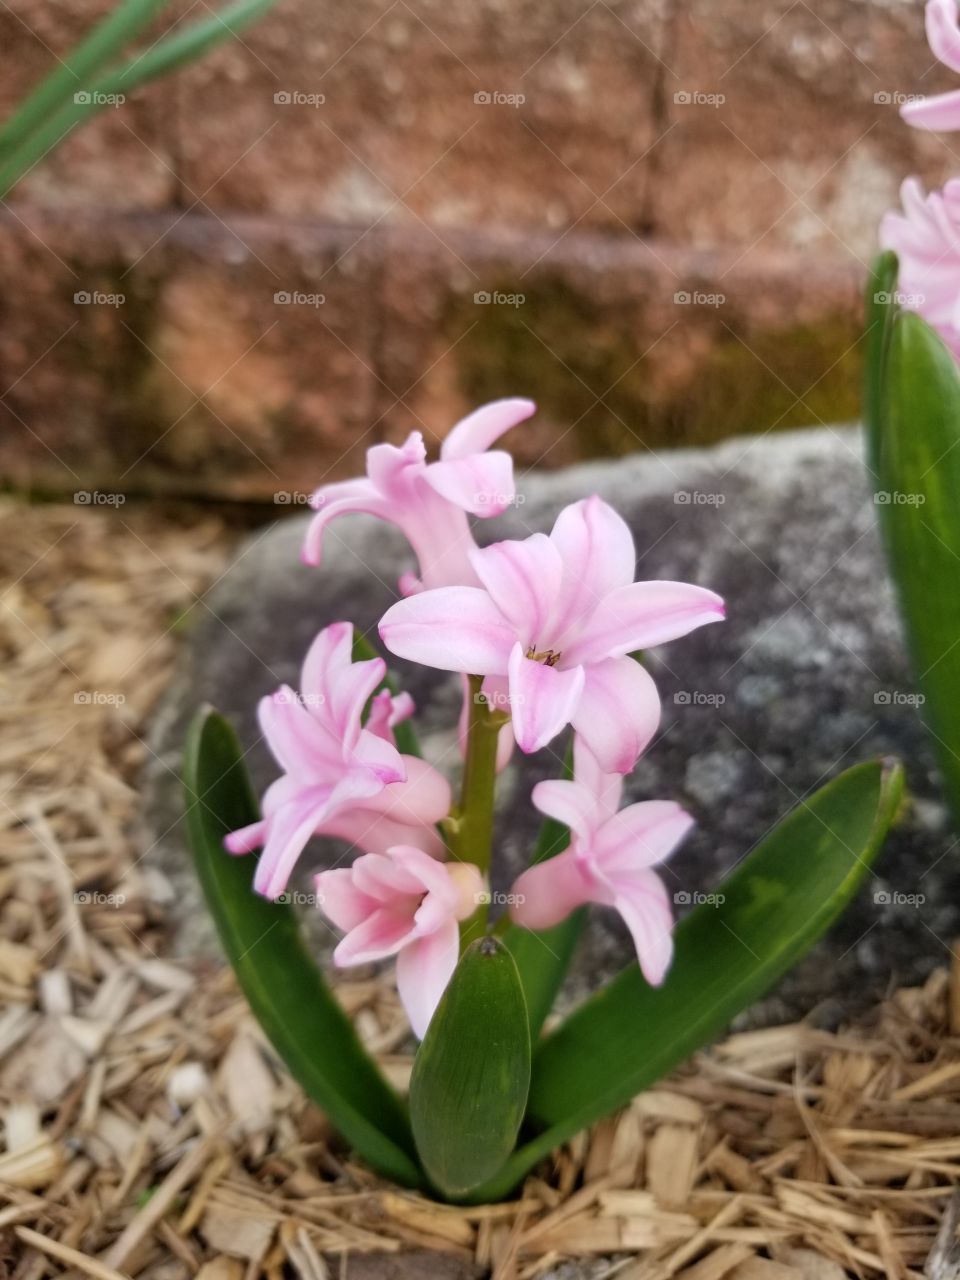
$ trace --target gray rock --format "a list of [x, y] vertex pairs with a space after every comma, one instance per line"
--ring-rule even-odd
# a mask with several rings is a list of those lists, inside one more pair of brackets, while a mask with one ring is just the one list
[[[691, 808], [699, 825], [664, 874], [680, 900], [708, 892], [786, 812], [827, 778], [859, 759], [894, 753], [906, 762], [915, 803], [889, 842], [878, 871], [831, 934], [745, 1020], [759, 1024], [816, 1011], [821, 1021], [834, 1021], [894, 983], [915, 982], [945, 959], [947, 943], [960, 929], [960, 874], [928, 744], [915, 707], [856, 431], [845, 427], [745, 438], [712, 449], [640, 456], [522, 478], [523, 501], [504, 519], [480, 524], [477, 535], [488, 539], [548, 528], [560, 506], [595, 491], [626, 516], [636, 536], [640, 577], [685, 579], [711, 586], [728, 599], [728, 622], [706, 628], [649, 655], [664, 701], [663, 731], [628, 783], [628, 797], [673, 797]], [[405, 543], [390, 528], [358, 516], [333, 527], [323, 570], [302, 567], [297, 556], [308, 515], [270, 525], [251, 538], [206, 601], [206, 610], [185, 644], [178, 680], [157, 717], [152, 743], [156, 756], [147, 777], [149, 844], [180, 889], [181, 946], [205, 946], [207, 924], [184, 850], [176, 769], [186, 726], [197, 704], [209, 700], [229, 716], [250, 748], [249, 763], [260, 788], [276, 774], [254, 725], [256, 700], [284, 680], [296, 685], [301, 658], [318, 627], [344, 617], [375, 637], [376, 622], [394, 598], [397, 574], [412, 562]], [[558, 770], [555, 755], [523, 758], [505, 788], [498, 830], [497, 887], [503, 890], [524, 862], [538, 822], [528, 802], [531, 783]], [[459, 700], [456, 680], [398, 663], [402, 678], [417, 700], [428, 754], [454, 762], [449, 739]], [[620, 968], [631, 956], [627, 934], [612, 913], [595, 910], [571, 975], [568, 1000]], [[310, 860], [316, 866], [338, 852], [317, 841]], [[330, 946], [330, 934], [321, 926], [317, 945]], [[899, 902], [897, 895], [923, 896], [920, 904]]]

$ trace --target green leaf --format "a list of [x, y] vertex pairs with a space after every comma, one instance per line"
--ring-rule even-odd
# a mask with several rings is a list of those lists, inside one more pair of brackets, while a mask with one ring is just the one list
[[47, 94], [44, 116], [33, 117], [29, 132], [24, 136], [21, 124], [0, 151], [0, 197], [4, 196], [39, 160], [55, 147], [79, 124], [104, 109], [112, 95], [128, 94], [145, 83], [174, 71], [195, 60], [272, 8], [276, 0], [240, 0], [220, 13], [159, 41], [121, 66], [103, 73], [86, 89], [87, 101], [72, 101], [75, 84], [66, 100], [63, 93]]
[[522, 988], [512, 956], [500, 942], [489, 936], [472, 943], [463, 956], [443, 996], [415, 1060], [410, 1093], [411, 1115], [416, 1144], [423, 1165], [438, 1191], [450, 1198], [462, 1197], [499, 1170], [513, 1150], [523, 1116], [530, 1083], [531, 1044]]
[[896, 296], [898, 265], [895, 253], [887, 251], [876, 258], [866, 285], [865, 300], [865, 330], [866, 346], [864, 400], [864, 422], [866, 434], [867, 465], [875, 482], [879, 468], [882, 437], [882, 415], [884, 410], [883, 367], [892, 324], [897, 311]]
[[8, 154], [23, 142], [45, 119], [71, 100], [77, 91], [88, 91], [93, 87], [91, 81], [110, 62], [142, 31], [169, 0], [126, 0], [99, 23], [87, 37], [69, 52], [26, 99], [0, 131], [0, 153]]
[[227, 855], [222, 843], [225, 834], [259, 818], [237, 738], [229, 724], [211, 708], [199, 711], [189, 733], [184, 766], [188, 828], [198, 874], [225, 951], [256, 1017], [292, 1074], [366, 1162], [381, 1173], [406, 1186], [423, 1185], [405, 1107], [361, 1045], [352, 1024], [330, 992], [305, 947], [292, 906], [267, 901], [252, 890], [252, 858]]
[[915, 680], [924, 698], [923, 713], [932, 737], [956, 822], [960, 823], [960, 525], [960, 371], [955, 358], [932, 329], [916, 314], [903, 311], [894, 319], [884, 366], [882, 441], [877, 499], [891, 571], [898, 593]]
[[699, 905], [676, 929], [676, 959], [662, 987], [649, 987], [635, 963], [587, 1001], [541, 1043], [535, 1055], [527, 1121], [542, 1129], [539, 1135], [519, 1150], [496, 1176], [470, 1195], [475, 1200], [507, 1195], [531, 1167], [574, 1134], [631, 1099], [721, 1032], [733, 1018], [779, 979], [839, 915], [869, 869], [896, 812], [902, 793], [902, 770], [895, 762], [869, 762], [846, 771], [792, 811], [720, 886], [721, 905]]

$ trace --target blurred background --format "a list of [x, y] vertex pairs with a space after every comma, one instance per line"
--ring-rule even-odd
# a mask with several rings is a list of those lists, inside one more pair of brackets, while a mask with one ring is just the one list
[[[725, 0], [553, 0], [549, 5], [488, 0], [361, 0], [350, 5], [281, 0], [272, 11], [187, 69], [148, 85], [73, 130], [20, 180], [0, 209], [0, 468], [8, 486], [52, 495], [85, 489], [298, 503], [320, 481], [355, 472], [363, 448], [419, 428], [436, 439], [471, 405], [503, 394], [533, 395], [542, 413], [510, 443], [525, 465], [557, 466], [575, 459], [720, 439], [736, 433], [854, 419], [860, 403], [860, 295], [879, 220], [908, 172], [938, 183], [957, 165], [952, 140], [906, 128], [896, 113], [905, 95], [949, 86], [927, 50], [918, 0]], [[7, 0], [0, 6], [1, 106], [6, 113], [111, 7], [105, 0]], [[203, 0], [171, 3], [141, 45], [215, 10]]]

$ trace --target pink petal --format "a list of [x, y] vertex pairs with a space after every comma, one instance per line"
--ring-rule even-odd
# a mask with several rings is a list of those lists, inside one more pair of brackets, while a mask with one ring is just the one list
[[445, 461], [452, 461], [484, 452], [507, 431], [532, 415], [536, 410], [535, 402], [522, 398], [505, 398], [487, 404], [475, 410], [452, 428], [441, 445], [441, 458]]
[[587, 667], [584, 690], [573, 719], [573, 725], [604, 773], [629, 774], [656, 733], [660, 719], [660, 699], [653, 679], [642, 665], [630, 656], [605, 660]]
[[647, 981], [655, 987], [661, 984], [669, 968], [673, 956], [672, 915], [669, 899], [663, 883], [655, 873], [649, 871], [636, 879], [629, 889], [621, 891], [613, 903], [630, 930], [636, 949], [640, 968]]
[[525, 657], [522, 644], [517, 643], [509, 658], [509, 674], [512, 724], [516, 740], [522, 751], [528, 753], [536, 751], [547, 745], [570, 721], [577, 707], [584, 686], [584, 670], [578, 666], [562, 670]]
[[365, 807], [375, 809], [379, 814], [408, 826], [430, 826], [448, 815], [452, 802], [450, 786], [446, 778], [427, 762], [417, 757], [401, 756], [406, 773], [406, 780], [384, 788], [367, 802]]
[[619, 773], [603, 771], [594, 754], [587, 746], [582, 736], [576, 735], [574, 741], [573, 759], [574, 763], [574, 779], [588, 790], [594, 798], [598, 814], [602, 815], [603, 820], [617, 812], [623, 791], [623, 777]]
[[356, 808], [333, 815], [323, 823], [325, 833], [340, 838], [352, 846], [365, 852], [383, 853], [394, 846], [414, 844], [431, 856], [441, 858], [445, 852], [445, 847], [439, 833], [434, 826], [409, 826], [381, 814], [374, 808]]
[[506, 618], [524, 646], [548, 644], [548, 626], [560, 589], [564, 567], [557, 549], [545, 534], [536, 533], [524, 540], [499, 542], [470, 554], [470, 563], [502, 615]]
[[324, 534], [330, 522], [342, 515], [361, 513], [388, 520], [393, 519], [389, 504], [366, 477], [320, 488], [311, 499], [311, 505], [318, 511], [308, 527], [301, 555], [304, 562], [316, 566], [321, 564]]
[[623, 877], [665, 861], [681, 842], [693, 825], [694, 819], [674, 801], [644, 801], [627, 807], [607, 820], [592, 839], [590, 851], [592, 865], [607, 881], [620, 883]]
[[532, 867], [520, 875], [510, 890], [515, 899], [510, 909], [511, 918], [519, 925], [528, 929], [539, 931], [550, 928], [562, 921], [578, 907], [591, 900], [591, 892], [589, 882], [575, 856], [568, 850]]
[[389, 851], [390, 856], [405, 873], [415, 878], [420, 887], [420, 893], [426, 892], [429, 898], [440, 898], [450, 911], [457, 905], [457, 892], [452, 884], [450, 876], [450, 867], [457, 864], [448, 864], [430, 856], [417, 846], [408, 844], [393, 847]]
[[439, 929], [404, 946], [398, 957], [396, 970], [398, 992], [415, 1035], [421, 1040], [425, 1035], [433, 1015], [457, 965], [459, 953], [459, 930], [455, 920], [451, 919]]
[[955, 72], [960, 72], [960, 27], [958, 23], [957, 0], [927, 0], [925, 11], [925, 26], [928, 42], [935, 58]]
[[255, 891], [270, 899], [275, 899], [285, 890], [294, 865], [328, 809], [329, 793], [319, 788], [305, 791], [300, 799], [283, 806], [267, 823], [267, 839], [257, 864], [253, 885]]
[[900, 109], [901, 118], [913, 127], [930, 131], [952, 132], [960, 129], [960, 89], [945, 93], [921, 98], [903, 104]]
[[359, 736], [363, 709], [386, 673], [386, 663], [380, 657], [354, 663], [352, 657], [354, 630], [350, 622], [337, 622], [323, 629], [312, 643], [304, 661], [301, 676], [301, 690], [306, 708], [330, 727], [331, 731], [340, 738], [347, 752], [352, 750]]
[[234, 855], [244, 855], [262, 847], [266, 836], [266, 822], [259, 821], [229, 833], [224, 838], [224, 846], [228, 852]]
[[380, 634], [387, 648], [396, 655], [439, 669], [474, 674], [505, 674], [511, 648], [516, 640], [516, 635], [486, 592], [476, 587], [440, 587], [403, 599], [389, 609], [380, 624]]
[[377, 908], [378, 904], [354, 884], [354, 868], [339, 868], [327, 870], [317, 874], [314, 879], [320, 909], [338, 929], [346, 933], [355, 928]]
[[440, 496], [467, 512], [480, 517], [491, 517], [501, 514], [511, 503], [515, 494], [512, 457], [504, 451], [472, 455], [462, 459], [436, 462], [427, 467], [424, 479]]
[[356, 859], [351, 869], [355, 887], [379, 905], [388, 906], [406, 897], [418, 901], [428, 889], [414, 868], [408, 867], [394, 857], [392, 849], [386, 853], [367, 853]]
[[392, 784], [401, 782], [407, 777], [403, 760], [392, 739], [388, 740], [363, 729], [360, 734], [353, 749], [351, 763], [366, 768], [384, 784]]
[[595, 495], [563, 508], [555, 523], [549, 538], [560, 554], [564, 569], [562, 590], [556, 603], [555, 626], [560, 635], [586, 613], [591, 612], [602, 598], [612, 591], [634, 581], [636, 558], [632, 534], [622, 517], [606, 502]]
[[414, 927], [412, 913], [381, 906], [349, 932], [338, 945], [333, 954], [334, 963], [339, 967], [368, 963], [388, 958], [396, 954], [413, 937]]
[[288, 686], [283, 686], [276, 693], [261, 700], [258, 706], [258, 721], [272, 754], [286, 773], [307, 783], [334, 776], [342, 767], [342, 747], [301, 702], [298, 694]]
[[723, 600], [712, 591], [692, 584], [664, 581], [645, 581], [630, 584], [607, 595], [593, 612], [574, 641], [565, 651], [565, 661], [592, 664], [609, 657], [617, 657], [680, 637], [703, 625], [722, 620], [725, 614]]
[[578, 781], [552, 779], [539, 782], [532, 790], [532, 802], [539, 811], [568, 827], [580, 840], [587, 841], [598, 823], [597, 798], [588, 788]]
[[403, 445], [398, 447], [388, 443], [373, 445], [366, 454], [367, 474], [377, 492], [394, 501], [402, 501], [408, 497], [410, 483], [425, 467], [427, 453], [421, 432], [415, 431], [408, 436]]

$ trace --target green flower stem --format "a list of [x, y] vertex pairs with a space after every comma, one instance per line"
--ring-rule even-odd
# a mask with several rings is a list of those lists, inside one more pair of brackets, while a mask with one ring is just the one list
[[[451, 831], [453, 854], [459, 861], [475, 864], [485, 877], [489, 875], [492, 851], [497, 744], [499, 731], [509, 718], [503, 713], [493, 710], [481, 694], [482, 676], [468, 676], [469, 724], [460, 805]], [[461, 934], [464, 945], [486, 929], [489, 904], [483, 903], [463, 924]]]

